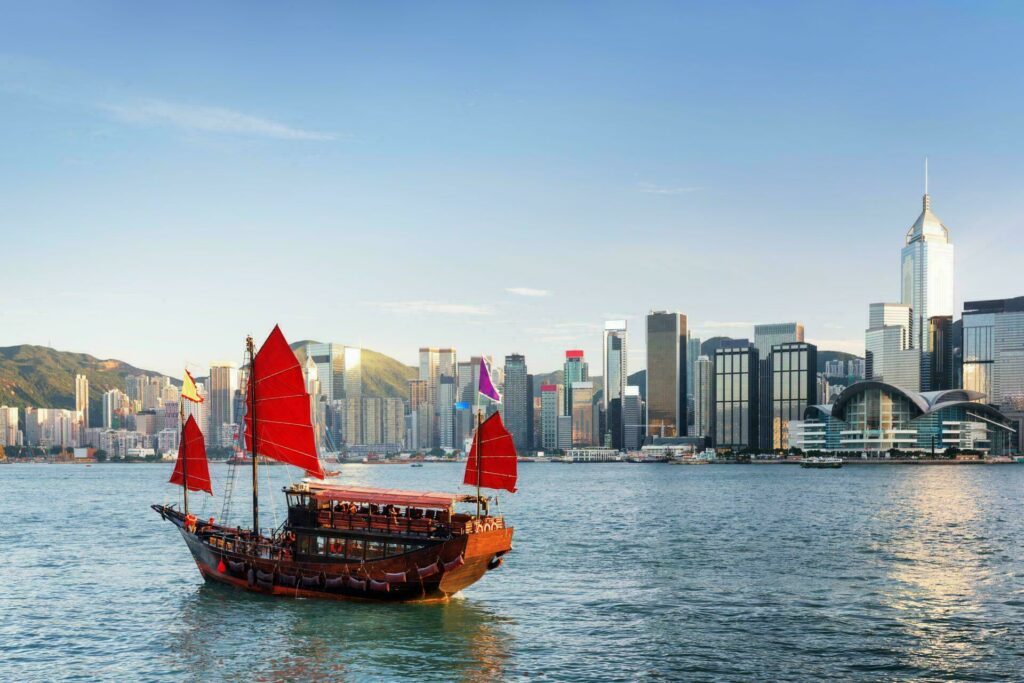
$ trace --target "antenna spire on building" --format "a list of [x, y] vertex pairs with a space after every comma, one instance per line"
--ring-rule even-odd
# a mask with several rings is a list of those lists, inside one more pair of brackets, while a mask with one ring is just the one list
[[930, 207], [930, 201], [928, 185], [929, 178], [928, 177], [928, 158], [926, 155], [924, 165], [924, 190], [923, 205], [926, 210]]

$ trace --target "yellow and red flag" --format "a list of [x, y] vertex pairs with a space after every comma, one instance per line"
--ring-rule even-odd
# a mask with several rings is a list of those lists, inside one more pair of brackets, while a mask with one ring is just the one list
[[196, 403], [200, 403], [204, 401], [204, 398], [199, 395], [198, 392], [196, 382], [187, 369], [186, 368], [181, 393], [182, 398], [187, 399]]

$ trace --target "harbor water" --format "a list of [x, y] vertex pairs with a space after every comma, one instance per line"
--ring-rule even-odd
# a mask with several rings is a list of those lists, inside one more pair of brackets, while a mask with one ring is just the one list
[[[1024, 466], [849, 466], [834, 471], [780, 465], [682, 466], [616, 464], [584, 465], [522, 463], [517, 495], [499, 495], [500, 512], [516, 527], [515, 548], [501, 567], [446, 604], [380, 604], [271, 598], [204, 584], [178, 532], [148, 507], [180, 496], [166, 483], [171, 465], [8, 465], [0, 468], [0, 676], [1, 680], [375, 680], [486, 681], [739, 680], [1019, 680], [1024, 678]], [[340, 479], [346, 483], [429, 490], [460, 490], [461, 465], [429, 463], [426, 467], [342, 465]], [[265, 467], [260, 504], [268, 527], [284, 518], [282, 487], [298, 474], [288, 467]], [[248, 468], [236, 468], [237, 479], [230, 519], [243, 523], [249, 513]], [[221, 515], [222, 499], [192, 494], [193, 508], [204, 517]], [[218, 497], [232, 468], [216, 463], [210, 467]]]

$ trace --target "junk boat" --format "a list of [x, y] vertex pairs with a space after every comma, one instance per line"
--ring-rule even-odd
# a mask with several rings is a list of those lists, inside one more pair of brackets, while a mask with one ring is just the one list
[[[497, 412], [484, 419], [479, 411], [463, 483], [477, 487], [470, 495], [350, 486], [323, 481], [310, 414], [310, 401], [299, 364], [278, 326], [256, 354], [251, 337], [247, 339], [245, 445], [251, 456], [253, 524], [251, 529], [223, 525], [188, 513], [188, 491], [212, 492], [203, 436], [193, 416], [184, 421], [179, 455], [170, 482], [183, 487], [183, 508], [155, 504], [151, 508], [178, 528], [204, 579], [254, 592], [288, 597], [390, 601], [443, 601], [499, 567], [512, 546], [513, 530], [501, 516], [490, 515], [491, 497], [481, 495], [481, 487], [516, 491], [517, 469], [515, 445]], [[289, 507], [286, 521], [277, 529], [259, 528], [258, 455], [305, 469], [308, 478], [283, 489]], [[181, 400], [200, 400], [187, 374]], [[489, 378], [481, 371], [481, 394], [497, 397]]]
[[801, 468], [817, 468], [822, 469], [841, 468], [843, 464], [843, 460], [838, 457], [806, 457], [800, 460]]

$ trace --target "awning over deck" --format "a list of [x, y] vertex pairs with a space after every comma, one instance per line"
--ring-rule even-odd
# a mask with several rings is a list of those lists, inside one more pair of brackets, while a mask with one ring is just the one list
[[468, 496], [439, 492], [431, 492], [351, 486], [335, 486], [323, 487], [310, 485], [310, 492], [314, 494], [318, 500], [328, 500], [381, 505], [393, 505], [407, 507], [447, 509], [456, 502], [466, 499]]

